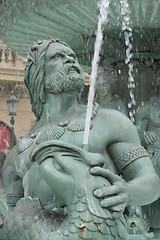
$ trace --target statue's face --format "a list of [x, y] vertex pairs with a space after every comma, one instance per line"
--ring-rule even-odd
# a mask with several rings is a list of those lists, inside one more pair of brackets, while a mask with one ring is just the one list
[[76, 56], [72, 49], [62, 44], [58, 43], [51, 43], [46, 52], [45, 75], [45, 87], [46, 91], [50, 92], [55, 93], [66, 91], [76, 90], [80, 91], [82, 88], [84, 84], [84, 74], [82, 69], [79, 64]]
[[97, 81], [96, 86], [99, 93], [101, 95], [104, 97], [108, 95], [109, 93], [110, 95], [111, 88], [110, 81], [108, 81], [107, 76], [106, 78], [105, 72], [99, 72], [97, 77]]

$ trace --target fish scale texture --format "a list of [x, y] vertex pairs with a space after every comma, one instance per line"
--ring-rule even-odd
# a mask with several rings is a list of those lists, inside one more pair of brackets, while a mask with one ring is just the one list
[[[0, 231], [1, 240], [85, 240], [83, 239], [92, 240], [123, 240], [127, 239], [127, 235], [125, 229], [125, 225], [121, 219], [109, 219], [101, 218], [95, 215], [90, 212], [91, 207], [88, 207], [86, 196], [81, 197], [75, 197], [71, 205], [68, 206], [68, 215], [60, 215], [57, 213], [50, 212], [43, 209], [38, 199], [33, 199], [29, 197], [24, 198], [19, 201], [13, 211], [8, 214], [4, 220], [3, 225]], [[93, 208], [96, 206], [92, 206]]]

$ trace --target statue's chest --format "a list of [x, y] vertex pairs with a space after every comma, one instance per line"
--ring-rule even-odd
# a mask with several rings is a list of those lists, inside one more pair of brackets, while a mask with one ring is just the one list
[[[76, 145], [77, 146], [82, 147], [83, 145], [84, 134], [85, 124], [85, 119], [80, 120], [82, 119], [77, 120], [77, 119], [71, 122], [66, 122], [58, 124], [51, 124], [47, 126], [46, 126], [40, 131], [37, 134], [35, 141], [36, 145], [46, 141], [53, 140], [58, 140]], [[89, 137], [88, 150], [92, 152], [102, 153], [106, 147], [107, 142], [106, 141], [103, 136], [104, 136], [104, 131], [103, 133], [102, 129], [97, 128], [96, 124], [92, 120], [90, 126]]]
[[[36, 140], [35, 138], [36, 145], [46, 141], [51, 140], [58, 140], [69, 143], [73, 144], [79, 147], [83, 147], [84, 130], [78, 130], [74, 129], [74, 131], [69, 130], [67, 127], [61, 128], [56, 128], [58, 127], [53, 128], [51, 127], [45, 130], [38, 133]], [[98, 133], [94, 127], [90, 128], [89, 137], [88, 150], [92, 152], [102, 153], [106, 147], [105, 142], [103, 138], [103, 134], [102, 133]]]

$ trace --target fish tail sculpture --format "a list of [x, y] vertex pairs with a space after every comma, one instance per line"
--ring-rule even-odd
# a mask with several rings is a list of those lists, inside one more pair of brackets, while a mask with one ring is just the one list
[[110, 182], [105, 178], [98, 176], [94, 176], [90, 174], [90, 168], [94, 166], [103, 166], [104, 160], [100, 154], [91, 153], [70, 144], [67, 144], [60, 141], [48, 141], [38, 145], [36, 149], [32, 152], [31, 159], [32, 161], [36, 161], [40, 166], [40, 173], [42, 177], [49, 185], [52, 188], [57, 200], [65, 210], [65, 213], [60, 213], [57, 209], [53, 209], [52, 211], [44, 209], [39, 200], [27, 196], [18, 201], [17, 206], [3, 218], [0, 230], [1, 238], [3, 240], [79, 240], [83, 239], [90, 240], [126, 240], [127, 238], [126, 224], [123, 217], [113, 218], [113, 214], [107, 209], [101, 207], [98, 199], [94, 195], [94, 190], [103, 185], [110, 186]]

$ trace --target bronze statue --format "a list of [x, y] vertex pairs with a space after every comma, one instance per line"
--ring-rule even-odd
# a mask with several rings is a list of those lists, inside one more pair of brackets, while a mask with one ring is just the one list
[[61, 41], [49, 38], [35, 42], [29, 53], [25, 76], [25, 84], [29, 92], [33, 111], [37, 119], [35, 124], [29, 132], [13, 149], [5, 162], [4, 171], [4, 182], [7, 193], [8, 214], [1, 217], [1, 228], [0, 233], [3, 240], [25, 240], [29, 239], [48, 240], [73, 240], [87, 239], [98, 240], [111, 239], [123, 240], [127, 239], [127, 232], [123, 212], [126, 206], [131, 204], [142, 205], [150, 203], [158, 198], [160, 194], [159, 188], [159, 179], [145, 149], [141, 146], [136, 128], [130, 120], [118, 111], [107, 109], [100, 109], [97, 103], [93, 105], [88, 151], [82, 149], [86, 110], [86, 106], [77, 104], [77, 94], [82, 90], [84, 82], [84, 75], [75, 54], [69, 46]]
[[127, 108], [126, 107], [123, 101], [118, 95], [113, 93], [113, 86], [116, 81], [118, 81], [117, 74], [116, 70], [110, 65], [106, 66], [108, 67], [99, 67], [98, 71], [97, 80], [96, 86], [99, 94], [98, 101], [101, 107], [103, 108], [114, 109], [118, 110], [127, 116], [128, 116]]
[[154, 143], [160, 138], [160, 120], [159, 122], [160, 116], [160, 112], [159, 108], [160, 104], [159, 92], [160, 88], [160, 73], [158, 70], [157, 73], [157, 78], [155, 84], [156, 89], [155, 94], [155, 95], [151, 97], [151, 99], [145, 102], [144, 103], [143, 105], [139, 107], [136, 116], [136, 123], [140, 137], [142, 143], [150, 154], [151, 157], [153, 157], [154, 152], [153, 147]]
[[[155, 95], [151, 97], [151, 99], [146, 102], [145, 102], [143, 106], [139, 107], [136, 116], [136, 123], [140, 138], [143, 145], [147, 150], [149, 154], [156, 171], [156, 172], [160, 177], [160, 99], [159, 95], [160, 85], [160, 71], [157, 71], [157, 77], [155, 82], [156, 92], [155, 90]], [[155, 236], [160, 237], [160, 222], [159, 218], [160, 210], [160, 199], [158, 199], [158, 200], [147, 206], [143, 207], [143, 211], [144, 213], [147, 217], [149, 221], [151, 229], [155, 234]]]

